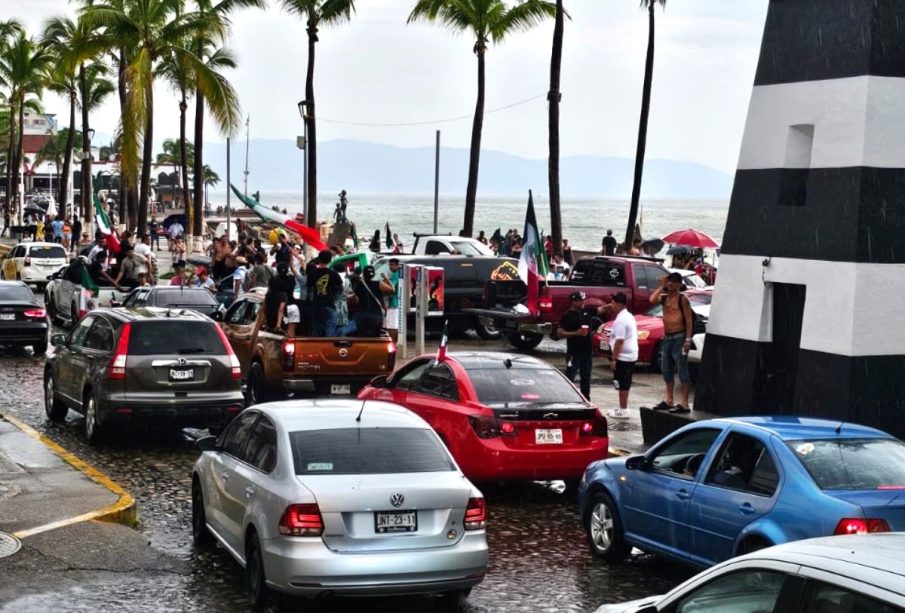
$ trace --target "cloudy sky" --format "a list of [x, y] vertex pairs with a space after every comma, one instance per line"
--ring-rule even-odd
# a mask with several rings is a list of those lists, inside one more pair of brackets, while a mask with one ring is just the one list
[[[413, 0], [359, 0], [352, 23], [322, 30], [317, 51], [316, 86], [319, 140], [356, 139], [406, 146], [433, 145], [435, 129], [441, 129], [444, 146], [468, 147], [476, 88], [476, 62], [471, 51], [473, 40], [429, 24], [405, 25]], [[695, 161], [730, 173], [735, 169], [768, 0], [675, 0], [657, 14], [657, 55], [648, 149], [649, 157]], [[566, 23], [562, 85], [562, 154], [634, 156], [647, 33], [646, 13], [638, 8], [637, 0], [565, 0], [573, 20]], [[296, 105], [304, 93], [306, 42], [303, 22], [277, 8], [277, 0], [269, 0], [268, 10], [235, 13], [230, 44], [241, 64], [232, 76], [245, 112], [251, 115], [251, 138], [293, 138], [302, 128]], [[539, 99], [486, 115], [483, 147], [532, 158], [546, 157], [546, 103], [542, 96], [548, 87], [552, 23], [515, 35], [487, 55], [487, 110], [494, 109], [535, 97]], [[18, 17], [36, 34], [49, 16], [74, 12], [77, 3], [66, 0], [0, 0], [0, 15]], [[157, 93], [155, 135], [161, 138], [178, 136], [178, 108], [174, 98], [163, 85]], [[119, 118], [114, 98], [91, 119], [100, 134], [113, 134]], [[49, 95], [45, 101], [48, 111], [67, 117], [66, 103]], [[426, 122], [421, 126], [389, 127], [372, 125]], [[469, 119], [432, 124], [428, 123], [463, 116]], [[371, 124], [364, 127], [326, 121]], [[222, 140], [223, 136], [210, 132], [210, 140]]]

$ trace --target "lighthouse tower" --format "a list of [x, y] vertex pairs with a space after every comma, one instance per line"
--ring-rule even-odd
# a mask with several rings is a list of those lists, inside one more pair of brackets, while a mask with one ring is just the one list
[[905, 0], [771, 0], [769, 8], [729, 212], [694, 409], [726, 415], [779, 414], [827, 417], [873, 425], [905, 437]]

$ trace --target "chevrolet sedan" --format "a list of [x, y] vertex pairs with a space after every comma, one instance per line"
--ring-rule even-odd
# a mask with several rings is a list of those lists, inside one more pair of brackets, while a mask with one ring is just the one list
[[462, 474], [436, 434], [419, 417], [401, 407], [382, 402], [347, 400], [313, 400], [258, 404], [241, 413], [215, 441], [212, 436], [198, 441], [204, 451], [195, 465], [192, 476], [193, 538], [199, 546], [216, 539], [245, 569], [248, 587], [258, 605], [274, 596], [300, 596], [440, 593], [448, 601], [461, 602], [484, 577], [488, 561], [484, 497]]

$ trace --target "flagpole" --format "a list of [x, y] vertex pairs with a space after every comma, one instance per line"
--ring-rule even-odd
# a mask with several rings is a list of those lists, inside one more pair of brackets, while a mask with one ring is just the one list
[[440, 142], [441, 134], [440, 130], [436, 130], [435, 166], [434, 204], [433, 223], [433, 233], [438, 235], [438, 221], [439, 187], [440, 157]]

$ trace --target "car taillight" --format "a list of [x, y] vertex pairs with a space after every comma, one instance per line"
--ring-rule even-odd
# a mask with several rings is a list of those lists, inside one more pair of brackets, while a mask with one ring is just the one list
[[282, 516], [279, 523], [279, 530], [280, 534], [291, 536], [319, 536], [323, 533], [324, 527], [323, 521], [317, 504], [295, 504], [287, 507]]
[[131, 323], [125, 323], [122, 327], [115, 351], [108, 368], [108, 379], [115, 380], [121, 380], [126, 378], [126, 365], [131, 327]]
[[293, 370], [295, 365], [295, 341], [292, 339], [287, 339], [283, 341], [281, 348], [281, 358], [282, 368], [285, 370]]
[[29, 257], [25, 257], [23, 263], [24, 266], [30, 266], [31, 264], [31, 258]]
[[539, 301], [539, 307], [541, 311], [551, 311], [553, 308], [553, 301], [551, 297], [541, 297]]
[[500, 423], [500, 434], [503, 436], [517, 436], [515, 425], [511, 422], [506, 421]]
[[46, 318], [46, 311], [42, 309], [33, 309], [24, 311], [24, 316], [28, 318], [37, 318], [41, 319]]
[[889, 524], [884, 519], [866, 518], [845, 518], [840, 520], [835, 529], [834, 535], [843, 535], [862, 534], [884, 532], [890, 532]]
[[470, 415], [468, 418], [473, 429], [479, 438], [484, 439], [488, 439], [498, 437], [501, 433], [499, 423], [494, 416], [474, 415]]
[[608, 425], [605, 417], [598, 411], [593, 420], [582, 423], [580, 430], [580, 434], [584, 436], [591, 435], [604, 438], [608, 436]]
[[465, 530], [480, 530], [485, 529], [487, 516], [485, 501], [483, 497], [471, 497], [469, 499], [465, 514], [464, 523]]
[[397, 345], [392, 342], [388, 343], [387, 366], [387, 372], [390, 373], [394, 371], [397, 357]]
[[242, 376], [241, 369], [241, 365], [228, 340], [220, 325], [214, 325], [217, 331], [225, 351], [226, 351], [230, 365], [231, 373], [231, 378], [235, 380], [240, 380]]

